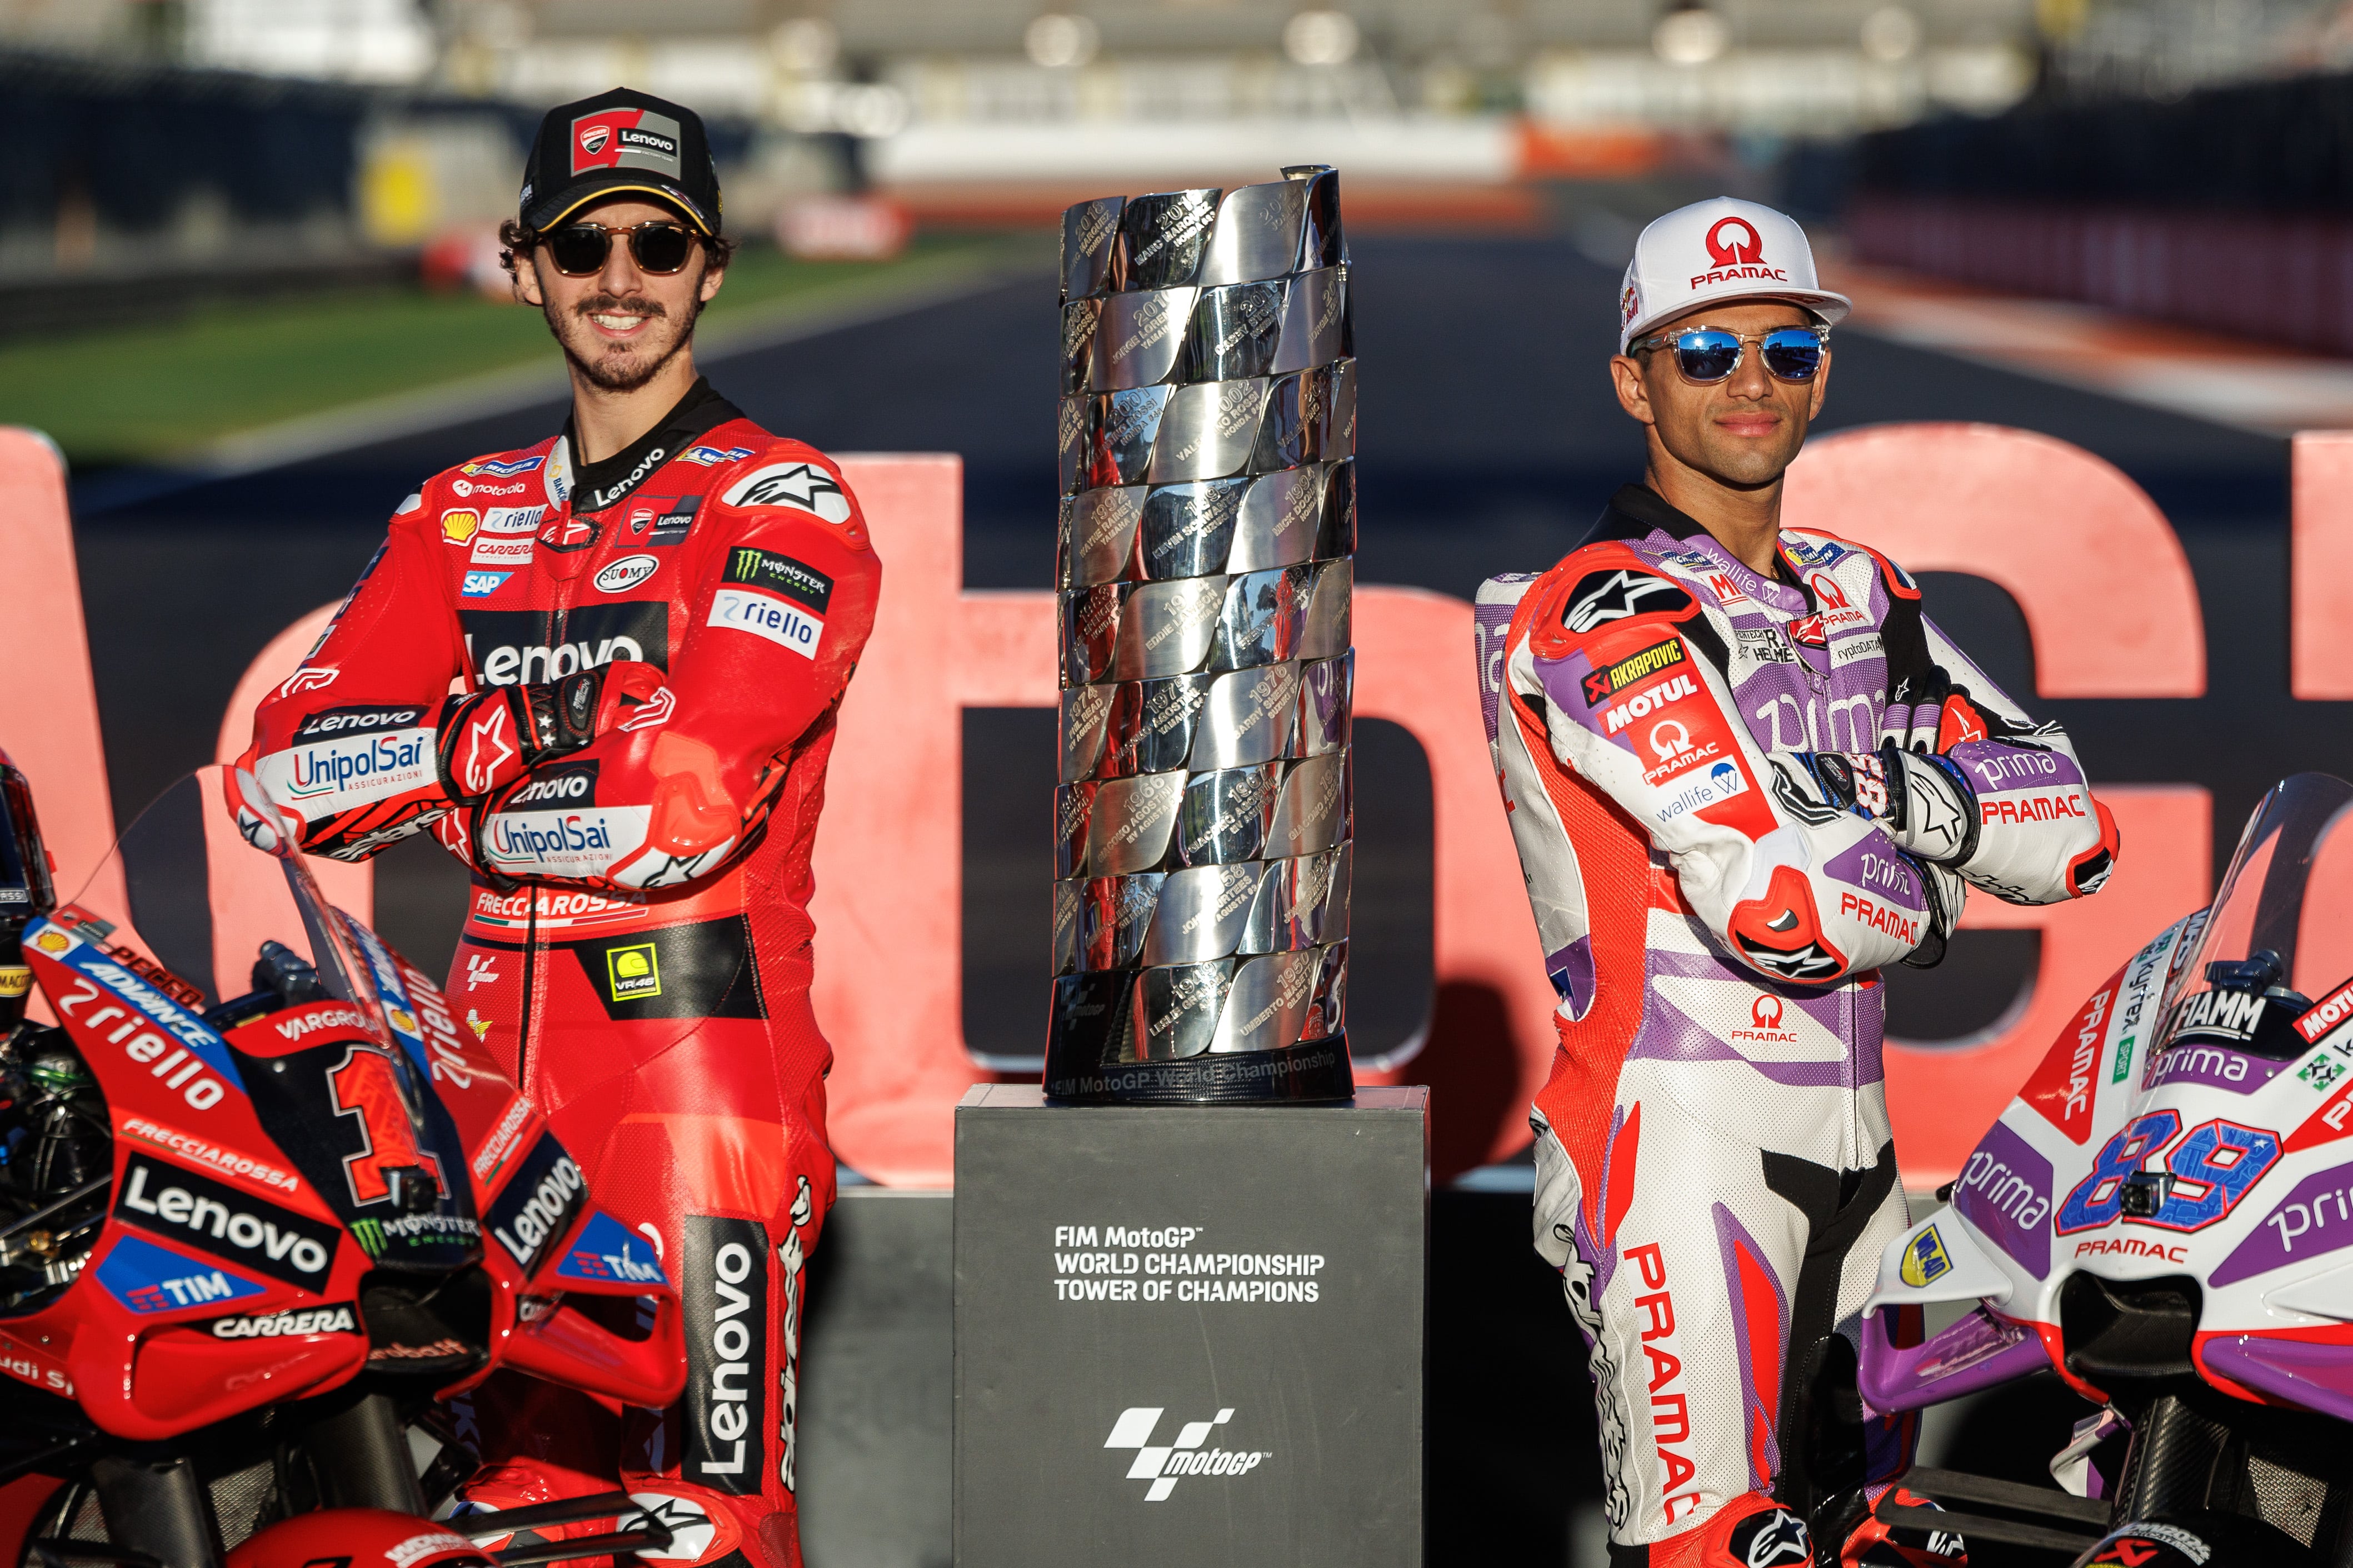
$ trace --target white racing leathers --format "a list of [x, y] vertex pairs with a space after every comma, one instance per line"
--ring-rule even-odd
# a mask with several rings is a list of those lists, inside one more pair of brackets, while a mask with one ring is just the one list
[[1822, 1530], [1826, 1500], [1873, 1493], [1908, 1464], [1909, 1429], [1901, 1421], [1855, 1427], [1831, 1387], [1852, 1373], [1858, 1315], [1884, 1244], [1908, 1223], [1883, 1094], [1881, 965], [1936, 961], [1969, 885], [2018, 903], [2048, 903], [2094, 892], [2113, 865], [2116, 837], [2057, 726], [2033, 723], [1924, 617], [1915, 582], [1875, 552], [1821, 533], [1785, 530], [1774, 577], [1760, 577], [1648, 489], [1627, 487], [1587, 542], [1547, 574], [1490, 580], [1476, 605], [1482, 692], [1493, 757], [1555, 987], [1561, 1048], [1535, 1109], [1536, 1247], [1563, 1273], [1570, 1306], [1591, 1345], [1612, 1537], [1619, 1562], [1715, 1562], [1705, 1521], [1751, 1514], [1769, 1493]]

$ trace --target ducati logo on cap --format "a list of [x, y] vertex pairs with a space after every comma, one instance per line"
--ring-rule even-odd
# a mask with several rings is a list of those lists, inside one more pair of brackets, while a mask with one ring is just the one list
[[681, 177], [681, 127], [674, 119], [648, 110], [634, 109], [612, 109], [575, 120], [571, 172], [575, 176], [598, 169], [639, 168], [669, 175], [673, 180]]

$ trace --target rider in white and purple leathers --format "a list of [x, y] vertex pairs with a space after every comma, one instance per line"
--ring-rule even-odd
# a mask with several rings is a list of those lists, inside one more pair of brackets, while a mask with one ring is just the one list
[[1593, 1356], [1614, 1564], [1797, 1564], [1824, 1563], [1958, 1563], [1959, 1540], [1871, 1517], [1910, 1458], [1905, 1422], [1856, 1422], [1851, 1348], [1883, 1247], [1907, 1225], [1882, 1082], [1883, 964], [1936, 963], [1970, 885], [2016, 903], [2044, 903], [2095, 892], [2114, 865], [2116, 834], [2057, 726], [2034, 723], [1925, 617], [1915, 581], [1869, 547], [1779, 522], [1780, 478], [1823, 400], [1827, 328], [1848, 302], [1818, 288], [1802, 231], [1770, 209], [1722, 198], [1665, 216], [1645, 231], [1627, 279], [1617, 378], [1621, 402], [1649, 430], [1648, 482], [1620, 489], [1584, 542], [1547, 574], [1492, 579], [1478, 598], [1482, 693], [1497, 769], [1559, 1004], [1560, 1052], [1535, 1109], [1537, 1247], [1559, 1268]]

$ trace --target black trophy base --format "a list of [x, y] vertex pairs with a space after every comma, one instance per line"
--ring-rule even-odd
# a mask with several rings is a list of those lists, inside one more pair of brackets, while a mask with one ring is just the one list
[[1061, 1038], [1049, 1040], [1042, 1088], [1049, 1102], [1065, 1105], [1291, 1105], [1348, 1101], [1356, 1092], [1345, 1032], [1277, 1050], [1202, 1055], [1173, 1059], [1103, 1064], [1099, 1041]]

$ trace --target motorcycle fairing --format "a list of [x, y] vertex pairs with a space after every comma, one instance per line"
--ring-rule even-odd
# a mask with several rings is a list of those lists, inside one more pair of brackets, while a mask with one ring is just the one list
[[[2313, 969], [2347, 962], [2334, 884], [2305, 889], [2315, 865], [2353, 850], [2330, 839], [2353, 805], [2353, 784], [2300, 774], [2275, 789], [2250, 824], [2212, 910], [2180, 921], [2143, 948], [2084, 1006], [1968, 1159], [1942, 1207], [1915, 1225], [1884, 1253], [1859, 1376], [1866, 1402], [1880, 1412], [1915, 1408], [2042, 1365], [2035, 1346], [2080, 1394], [2104, 1403], [2107, 1394], [2067, 1371], [2059, 1297], [2075, 1273], [2126, 1282], [2187, 1275], [2200, 1286], [2192, 1363], [2210, 1384], [2244, 1399], [2296, 1405], [2353, 1420], [2353, 982]], [[1953, 1250], [1962, 1236], [2009, 1286], [1978, 1293], [1983, 1305], [1925, 1346], [1899, 1346], [1895, 1309], [1957, 1299], [1955, 1282], [1908, 1263], [1921, 1248]], [[2265, 951], [2281, 959], [2277, 984], [2232, 996], [2233, 972]], [[2002, 1350], [2000, 1376], [1959, 1378], [1987, 1363], [1964, 1353], [2009, 1327], [2031, 1335]]]
[[[164, 841], [153, 866], [131, 866], [132, 906], [205, 976], [198, 985], [160, 957], [143, 931], [69, 906], [27, 924], [22, 945], [37, 982], [103, 1095], [114, 1143], [109, 1207], [71, 1284], [0, 1327], [0, 1371], [33, 1388], [72, 1398], [101, 1430], [133, 1441], [173, 1437], [269, 1404], [333, 1390], [396, 1345], [375, 1345], [360, 1300], [397, 1245], [427, 1280], [460, 1263], [488, 1282], [488, 1355], [444, 1395], [506, 1365], [615, 1401], [659, 1407], [677, 1398], [685, 1376], [676, 1296], [648, 1247], [579, 1196], [543, 1240], [539, 1284], [500, 1247], [482, 1245], [475, 1215], [500, 1211], [524, 1169], [515, 1152], [554, 1141], [487, 1053], [451, 1025], [437, 987], [356, 922], [326, 906], [306, 868], [290, 856], [265, 859], [228, 833], [222, 847], [190, 798], [216, 783], [201, 774], [176, 786], [123, 837], [195, 831], [208, 841], [193, 850]], [[283, 1004], [224, 1033], [199, 1017], [217, 967], [237, 973], [264, 935], [313, 962], [326, 999]], [[440, 1188], [430, 1213], [396, 1214], [364, 1168], [406, 1161], [411, 1147]], [[628, 1296], [639, 1303], [635, 1338], [615, 1333], [565, 1302], [584, 1295]], [[368, 1092], [338, 1106], [331, 1077], [341, 1068]]]

